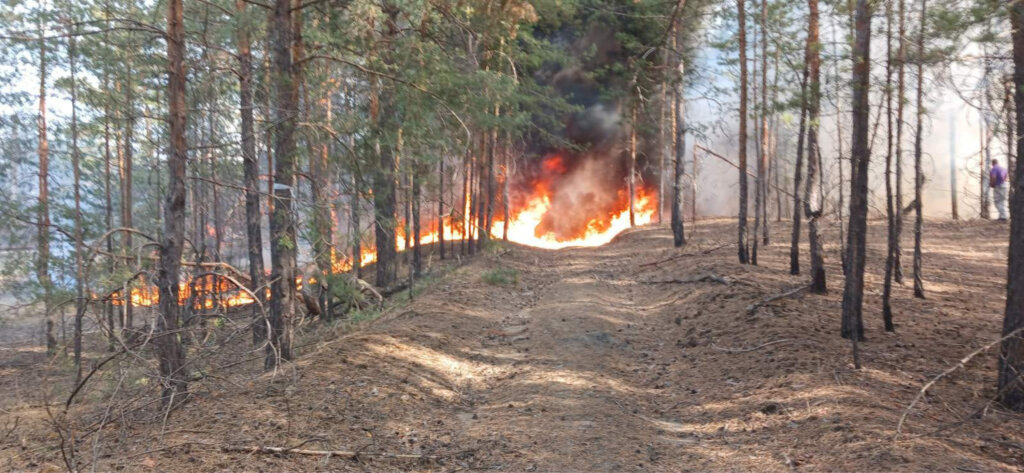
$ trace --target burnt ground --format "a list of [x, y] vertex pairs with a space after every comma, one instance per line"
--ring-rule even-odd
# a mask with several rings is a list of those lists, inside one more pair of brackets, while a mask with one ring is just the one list
[[[896, 334], [883, 333], [880, 309], [885, 223], [871, 222], [865, 319], [868, 340], [861, 345], [864, 369], [853, 370], [848, 342], [838, 337], [841, 288], [836, 245], [828, 245], [829, 294], [788, 296], [750, 311], [750, 305], [806, 283], [804, 277], [788, 274], [788, 224], [774, 223], [773, 245], [762, 249], [759, 267], [736, 264], [735, 221], [700, 221], [687, 247], [674, 250], [666, 227], [636, 228], [602, 248], [547, 251], [513, 246], [499, 247], [445, 272], [411, 302], [395, 303], [381, 318], [340, 335], [341, 329], [307, 331], [298, 362], [276, 373], [261, 375], [257, 361], [241, 362], [193, 385], [194, 399], [167, 418], [121, 416], [105, 400], [123, 384], [104, 377], [69, 417], [80, 433], [79, 455], [84, 464], [98, 456], [98, 470], [210, 470], [635, 471], [749, 470], [766, 471], [1016, 471], [1024, 467], [1024, 418], [993, 405], [996, 357], [988, 352], [937, 384], [909, 416], [903, 435], [894, 440], [898, 418], [924, 383], [974, 349], [999, 338], [1004, 297], [1007, 228], [992, 222], [928, 222], [925, 240], [926, 300], [913, 299], [909, 283], [894, 290]], [[68, 369], [25, 347], [7, 347], [0, 368], [0, 468], [61, 469], [60, 438], [46, 412], [43, 383], [52, 382]], [[362, 452], [355, 458], [291, 453], [282, 455], [223, 451], [229, 446], [261, 446]], [[60, 426], [60, 401], [51, 401], [51, 410]], [[423, 459], [382, 457], [372, 454], [419, 455]], [[106, 412], [102, 429], [89, 431]], [[909, 282], [910, 253], [905, 258]]]

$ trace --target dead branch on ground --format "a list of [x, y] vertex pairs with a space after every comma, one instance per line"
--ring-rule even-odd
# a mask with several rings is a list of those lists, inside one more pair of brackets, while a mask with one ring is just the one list
[[752, 304], [747, 307], [747, 314], [752, 315], [760, 308], [765, 306], [777, 300], [795, 295], [805, 290], [810, 288], [810, 285], [803, 285], [782, 293], [769, 296], [759, 301]]

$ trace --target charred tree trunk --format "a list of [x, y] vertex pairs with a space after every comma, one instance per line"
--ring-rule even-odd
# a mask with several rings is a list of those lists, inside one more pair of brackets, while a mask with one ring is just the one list
[[746, 47], [745, 0], [737, 0], [739, 56], [740, 70], [739, 135], [738, 139], [739, 155], [739, 201], [738, 224], [738, 259], [741, 264], [747, 264], [749, 259], [746, 240], [747, 236], [747, 140], [747, 68]]
[[160, 251], [160, 259], [156, 277], [159, 296], [159, 315], [156, 322], [156, 334], [154, 342], [159, 361], [159, 369], [162, 386], [162, 400], [165, 407], [180, 402], [187, 391], [187, 380], [185, 371], [185, 354], [178, 332], [180, 328], [179, 281], [179, 271], [184, 242], [185, 200], [185, 168], [187, 160], [186, 127], [186, 108], [184, 54], [186, 48], [184, 32], [182, 0], [169, 0], [167, 15], [167, 51], [169, 76], [168, 85], [170, 152], [168, 159], [168, 190], [165, 203], [164, 233]]
[[[131, 54], [128, 54], [126, 62], [127, 72], [124, 83], [126, 103], [126, 110], [123, 147], [120, 172], [121, 184], [121, 226], [129, 228], [133, 228], [133, 178], [134, 156], [134, 126], [135, 122], [134, 99], [134, 86], [132, 82], [132, 65]], [[124, 329], [131, 330], [133, 326], [134, 311], [133, 304], [130, 297], [127, 297], [123, 307]], [[122, 236], [122, 250], [127, 262], [134, 253], [133, 248], [133, 236], [131, 232], [124, 232]]]
[[[1002, 343], [999, 360], [998, 387], [1002, 403], [1011, 409], [1018, 411], [1024, 410], [1024, 382], [1021, 378], [1021, 374], [1024, 369], [1024, 337], [1020, 333], [1024, 325], [1024, 179], [1018, 173], [1012, 174], [1013, 190], [1010, 200], [1010, 235], [1007, 286], [1007, 296], [1003, 326], [1003, 336], [1008, 338]], [[1024, 136], [1024, 4], [1013, 3], [1008, 6], [1012, 32], [1013, 53], [1014, 111], [1017, 136]], [[1016, 154], [1021, 157], [1024, 152], [1024, 142], [1016, 141]]]
[[858, 0], [856, 10], [856, 32], [853, 55], [853, 132], [851, 142], [851, 180], [850, 207], [847, 250], [847, 262], [849, 266], [845, 283], [843, 300], [842, 335], [853, 340], [855, 366], [859, 368], [859, 357], [857, 351], [857, 341], [864, 339], [861, 313], [863, 300], [867, 209], [868, 205], [868, 169], [870, 160], [869, 121], [871, 14], [870, 0]]
[[818, 140], [821, 90], [819, 24], [818, 0], [808, 0], [809, 16], [808, 14], [807, 61], [808, 66], [807, 149], [807, 179], [804, 189], [804, 211], [808, 221], [808, 238], [810, 249], [810, 266], [811, 276], [810, 293], [824, 294], [827, 290], [824, 264], [823, 245], [819, 228], [819, 221], [822, 215], [824, 206], [824, 195], [822, 191], [822, 163]]
[[[263, 296], [264, 276], [263, 245], [262, 241], [259, 181], [259, 164], [256, 152], [256, 140], [254, 122], [252, 81], [253, 77], [252, 56], [248, 28], [239, 26], [236, 30], [236, 39], [238, 51], [240, 89], [241, 147], [245, 185], [245, 201], [248, 260], [252, 288], [258, 296]], [[253, 310], [253, 344], [262, 343], [266, 338], [266, 323], [263, 319], [262, 312], [255, 303]], [[236, 0], [236, 11], [238, 15], [245, 15], [246, 1]]]
[[922, 0], [920, 30], [918, 35], [917, 94], [917, 102], [914, 156], [915, 166], [915, 193], [914, 210], [915, 214], [914, 237], [914, 253], [913, 266], [914, 294], [915, 298], [924, 298], [924, 289], [922, 275], [923, 256], [921, 247], [923, 226], [922, 204], [924, 179], [922, 164], [923, 116], [924, 118], [923, 89], [924, 84], [923, 71], [924, 43], [927, 13], [927, 0]]
[[291, 0], [276, 0], [273, 6], [272, 21], [270, 32], [273, 37], [272, 57], [273, 61], [274, 119], [275, 126], [274, 141], [274, 205], [270, 219], [271, 253], [271, 294], [269, 320], [269, 334], [264, 366], [268, 370], [276, 368], [282, 360], [292, 360], [292, 327], [295, 314], [295, 257], [297, 244], [293, 211], [295, 186], [296, 146], [294, 138], [295, 122], [298, 112], [298, 84], [296, 80], [291, 48], [294, 38]]
[[[637, 109], [639, 104], [635, 101], [632, 107], [632, 113], [630, 127], [630, 142], [629, 144], [630, 154], [628, 183], [629, 203], [629, 215], [630, 227], [635, 227], [636, 223], [635, 217], [636, 169], [637, 131], [636, 133], [637, 121]], [[640, 99], [637, 96], [637, 101]]]

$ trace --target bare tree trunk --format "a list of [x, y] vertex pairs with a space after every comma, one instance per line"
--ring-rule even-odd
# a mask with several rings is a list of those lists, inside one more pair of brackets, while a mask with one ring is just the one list
[[892, 164], [894, 148], [893, 126], [892, 81], [893, 65], [892, 34], [893, 14], [892, 1], [886, 1], [886, 85], [885, 89], [887, 128], [887, 145], [884, 178], [885, 178], [887, 222], [888, 226], [887, 253], [884, 274], [883, 304], [883, 319], [886, 331], [893, 332], [894, 328], [892, 318], [891, 299], [895, 244], [894, 240], [896, 235], [895, 220], [896, 216], [893, 199], [892, 176]]
[[[685, 176], [685, 156], [686, 150], [685, 141], [686, 125], [685, 116], [686, 112], [685, 91], [685, 60], [682, 54], [677, 54], [677, 83], [673, 90], [674, 130], [674, 153], [673, 166], [674, 170], [672, 191], [673, 195], [671, 214], [671, 224], [673, 232], [673, 239], [675, 247], [681, 247], [686, 244], [684, 220], [684, 200], [683, 196]], [[679, 38], [680, 32], [677, 27], [674, 44], [678, 44], [682, 42]]]
[[[35, 264], [36, 273], [39, 283], [43, 290], [43, 301], [44, 313], [48, 320], [51, 316], [52, 281], [49, 271], [50, 249], [49, 228], [51, 223], [49, 212], [48, 190], [49, 174], [49, 144], [47, 136], [46, 105], [47, 55], [47, 47], [41, 18], [38, 25], [39, 45], [39, 82], [37, 128], [38, 136], [37, 144], [38, 166], [37, 230], [37, 256]], [[56, 353], [56, 343], [51, 344], [49, 340], [56, 340], [48, 334], [47, 352], [52, 356]]]
[[863, 299], [866, 240], [866, 224], [868, 201], [868, 171], [870, 159], [869, 128], [870, 61], [871, 11], [870, 0], [857, 0], [855, 27], [856, 33], [853, 54], [853, 132], [851, 140], [851, 184], [847, 255], [848, 270], [846, 276], [843, 299], [842, 335], [853, 340], [855, 367], [860, 368], [856, 342], [863, 339], [862, 309]]
[[950, 139], [949, 143], [950, 147], [949, 164], [951, 193], [951, 215], [953, 220], [959, 220], [958, 203], [957, 163], [956, 154], [956, 125], [955, 116], [950, 114], [950, 130], [949, 135]]
[[[412, 253], [412, 268], [413, 276], [417, 278], [422, 275], [422, 256], [421, 241], [420, 237], [421, 233], [420, 209], [421, 201], [421, 188], [422, 174], [419, 169], [421, 164], [415, 162], [411, 163], [412, 171], [411, 177], [412, 181], [412, 201], [411, 205], [412, 217], [412, 234], [410, 238], [413, 242]], [[412, 290], [410, 286], [410, 295]]]
[[905, 0], [898, 0], [898, 31], [897, 72], [897, 95], [895, 100], [897, 105], [896, 120], [895, 124], [896, 132], [894, 149], [895, 169], [895, 193], [894, 197], [895, 217], [895, 234], [893, 238], [893, 278], [896, 283], [903, 284], [902, 253], [902, 230], [904, 221], [903, 208], [903, 164], [902, 157], [905, 85], [906, 45]]
[[296, 147], [294, 139], [295, 122], [298, 114], [298, 83], [296, 79], [291, 48], [294, 42], [291, 0], [276, 0], [273, 6], [272, 21], [269, 32], [273, 37], [273, 88], [275, 97], [274, 118], [275, 127], [274, 140], [274, 205], [270, 220], [271, 252], [271, 294], [269, 320], [269, 334], [264, 366], [268, 370], [276, 368], [282, 360], [292, 360], [292, 328], [295, 315], [295, 257], [297, 242], [293, 211], [295, 186]]
[[[246, 224], [249, 273], [252, 287], [258, 297], [264, 297], [264, 271], [259, 182], [259, 164], [256, 152], [256, 140], [254, 122], [252, 82], [253, 78], [252, 57], [248, 27], [241, 26], [235, 30], [239, 64], [241, 136], [241, 147], [245, 185]], [[258, 345], [265, 340], [267, 334], [266, 323], [263, 319], [262, 311], [258, 310], [258, 304], [253, 305], [253, 342]], [[245, 16], [246, 0], [236, 0], [236, 15]]]
[[184, 52], [186, 48], [184, 32], [182, 0], [169, 0], [167, 15], [167, 51], [169, 76], [168, 85], [170, 152], [168, 159], [168, 190], [165, 203], [164, 233], [160, 253], [160, 262], [157, 272], [157, 282], [160, 314], [157, 319], [154, 343], [157, 352], [162, 386], [162, 402], [166, 406], [182, 401], [187, 392], [187, 380], [185, 371], [185, 352], [180, 341], [179, 271], [184, 242], [185, 182], [185, 166], [187, 161], [186, 126], [186, 110]]
[[[1006, 126], [1005, 130], [1006, 136], [1006, 154], [1008, 174], [1011, 178], [1016, 175], [1016, 165], [1014, 157], [1015, 137], [1015, 132], [1016, 122], [1014, 114], [1013, 84], [1011, 80], [1005, 83], [1005, 95], [1004, 102], [1006, 117]], [[1011, 185], [1010, 194], [1011, 199], [1014, 189]]]
[[437, 216], [438, 226], [438, 241], [440, 252], [440, 260], [446, 259], [445, 237], [445, 219], [444, 208], [445, 176], [444, 157], [439, 158], [438, 189], [438, 212]]
[[[379, 167], [376, 171], [374, 182], [374, 200], [375, 218], [374, 222], [377, 257], [376, 274], [377, 285], [386, 288], [397, 281], [397, 256], [395, 232], [396, 224], [396, 185], [398, 169], [395, 152], [392, 145], [382, 146], [379, 155]], [[377, 132], [386, 131], [393, 132], [398, 130], [396, 105], [394, 101], [393, 87], [381, 87], [381, 122]], [[398, 6], [385, 1], [381, 6], [383, 12], [386, 16], [386, 33], [389, 39], [397, 37], [399, 27], [396, 22], [399, 14]], [[384, 58], [385, 63], [391, 64], [390, 53], [385, 53]]]
[[736, 0], [738, 17], [738, 31], [740, 74], [739, 134], [738, 140], [739, 166], [739, 201], [738, 224], [738, 259], [741, 264], [747, 264], [749, 259], [746, 240], [747, 236], [747, 151], [747, 75], [745, 5], [745, 0]]
[[921, 245], [922, 241], [923, 222], [922, 207], [924, 176], [922, 166], [922, 149], [924, 108], [923, 99], [923, 88], [924, 84], [923, 73], [924, 43], [927, 13], [927, 0], [921, 0], [921, 24], [918, 39], [917, 113], [917, 123], [915, 133], [915, 148], [914, 152], [915, 166], [915, 196], [914, 209], [915, 215], [913, 275], [914, 283], [914, 296], [918, 298], [924, 298], [924, 289], [922, 275], [923, 258]]
[[[134, 156], [134, 129], [135, 121], [134, 86], [132, 82], [132, 55], [129, 51], [126, 60], [127, 71], [124, 82], [126, 102], [126, 110], [122, 159], [120, 172], [121, 184], [121, 226], [129, 228], [133, 228], [133, 178]], [[127, 297], [123, 308], [124, 328], [128, 330], [132, 330], [133, 324], [134, 310], [131, 298]], [[131, 232], [124, 232], [122, 236], [122, 250], [126, 260], [134, 254], [133, 248], [133, 236]]]
[[[105, 226], [108, 231], [113, 229], [113, 206], [111, 182], [112, 171], [111, 166], [110, 134], [110, 123], [111, 109], [108, 101], [104, 101], [103, 116], [104, 164], [104, 217]], [[108, 351], [113, 352], [115, 348], [116, 333], [115, 328], [114, 303], [107, 299], [104, 303], [104, 310], [110, 332], [108, 336]], [[109, 70], [104, 69], [102, 84], [105, 90], [110, 90]], [[109, 254], [113, 254], [113, 239], [109, 237], [105, 240], [106, 250]], [[115, 271], [115, 263], [114, 258], [108, 258], [108, 272], [113, 275]], [[109, 35], [104, 33], [104, 41], [109, 43]], [[108, 19], [111, 13], [105, 8], [105, 14]], [[109, 28], [109, 21], [107, 27]]]
[[761, 6], [761, 19], [760, 23], [761, 39], [761, 99], [760, 126], [761, 131], [760, 142], [759, 165], [760, 196], [761, 202], [762, 244], [766, 246], [770, 245], [768, 212], [769, 180], [769, 167], [768, 156], [769, 150], [768, 141], [769, 137], [768, 120], [769, 113], [767, 100], [769, 93], [767, 86], [767, 41], [767, 8], [768, 0], [760, 0]]
[[[1019, 375], [1024, 369], [1024, 337], [1019, 333], [1024, 327], [1024, 179], [1017, 173], [1012, 174], [1013, 190], [1010, 201], [1010, 230], [1006, 305], [1003, 326], [1003, 336], [1007, 338], [1001, 344], [998, 371], [998, 385], [1001, 402], [1011, 409], [1018, 411], [1024, 410], [1024, 382]], [[1014, 115], [1017, 136], [1024, 136], [1024, 5], [1016, 2], [1008, 5], [1011, 25], [1013, 49]], [[1021, 156], [1024, 152], [1024, 142], [1016, 141], [1016, 155]]]
[[83, 322], [88, 301], [85, 294], [84, 251], [84, 235], [81, 204], [81, 170], [78, 137], [76, 65], [77, 31], [72, 31], [69, 27], [67, 49], [70, 73], [71, 119], [71, 151], [73, 174], [73, 183], [75, 212], [74, 216], [75, 254], [75, 268], [76, 312], [74, 322], [74, 348], [75, 386], [80, 383], [82, 375], [82, 338]]
[[506, 243], [508, 240], [508, 232], [511, 218], [510, 203], [510, 183], [512, 159], [511, 150], [511, 143], [506, 143], [503, 149], [504, 162], [503, 179], [503, 214], [504, 222], [502, 238]]
[[[629, 202], [629, 218], [631, 227], [635, 227], [636, 223], [635, 218], [635, 200], [636, 160], [637, 138], [636, 132], [637, 122], [637, 111], [638, 105], [635, 101], [632, 106], [632, 114], [630, 128], [630, 154], [628, 182]], [[639, 100], [638, 96], [635, 100]]]
[[810, 293], [824, 294], [827, 290], [822, 241], [819, 229], [819, 220], [822, 216], [824, 205], [824, 195], [822, 191], [822, 164], [818, 141], [821, 90], [819, 24], [818, 0], [808, 0], [808, 11], [807, 62], [808, 66], [807, 147], [807, 179], [804, 189], [804, 211], [808, 221], [808, 237], [810, 249], [811, 278]]
[[802, 171], [804, 164], [805, 140], [807, 133], [808, 95], [808, 69], [812, 45], [809, 38], [805, 50], [804, 63], [801, 86], [801, 99], [800, 116], [797, 143], [797, 152], [793, 175], [793, 203], [792, 226], [790, 253], [790, 273], [794, 275], [800, 275], [800, 238], [802, 210], [801, 187], [803, 178]]

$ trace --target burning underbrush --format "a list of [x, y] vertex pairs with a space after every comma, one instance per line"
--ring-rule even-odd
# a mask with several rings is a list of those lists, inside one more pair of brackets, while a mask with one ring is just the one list
[[[630, 186], [628, 165], [621, 160], [583, 153], [552, 153], [528, 165], [517, 176], [516, 182], [508, 183], [508, 205], [498, 195], [490, 235], [494, 239], [504, 239], [517, 244], [546, 249], [558, 249], [570, 247], [592, 247], [606, 244], [625, 229], [652, 222], [658, 205], [656, 191], [639, 184]], [[207, 273], [203, 275], [183, 278], [179, 292], [179, 303], [198, 310], [242, 307], [255, 303], [254, 295], [261, 291], [242, 288], [238, 283], [248, 284], [249, 280], [239, 273], [230, 277], [218, 274]], [[422, 246], [479, 238], [481, 230], [472, 199], [464, 199], [461, 212], [456, 211], [427, 225], [418, 238], [408, 242], [405, 221], [400, 221], [397, 227], [396, 248], [401, 252], [418, 244]], [[130, 286], [130, 301], [133, 306], [155, 306], [159, 300], [157, 288], [143, 276], [139, 276]], [[354, 266], [349, 252], [332, 249], [332, 272], [338, 274], [350, 272]], [[378, 257], [373, 246], [362, 249], [360, 266], [374, 264]], [[298, 276], [295, 281], [298, 289], [319, 284], [316, 276]], [[116, 290], [107, 295], [114, 305], [125, 305], [124, 290]]]

